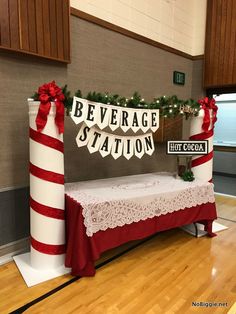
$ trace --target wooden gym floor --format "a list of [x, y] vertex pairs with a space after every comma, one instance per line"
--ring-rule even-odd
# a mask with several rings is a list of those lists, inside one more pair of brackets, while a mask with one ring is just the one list
[[[90, 313], [113, 314], [118, 313], [139, 314], [146, 313], [150, 314], [197, 313], [225, 313], [236, 314], [236, 305], [232, 306], [236, 300], [236, 198], [230, 198], [222, 196], [216, 196], [218, 215], [230, 220], [217, 219], [219, 223], [226, 225], [229, 229], [219, 232], [217, 237], [211, 238], [206, 237], [195, 238], [179, 229], [174, 229], [160, 233], [145, 243], [131, 250], [122, 256], [99, 268], [95, 277], [80, 279], [68, 285], [59, 291], [26, 309], [24, 313], [41, 313], [45, 314], [58, 313], [79, 313], [83, 314]], [[63, 276], [30, 288], [27, 288], [14, 263], [14, 261], [0, 267], [0, 314], [9, 313], [17, 309], [66, 282], [74, 277], [69, 275]], [[192, 306], [192, 302], [227, 302], [227, 306], [210, 308]], [[127, 245], [104, 254], [103, 259], [110, 257], [126, 247]]]

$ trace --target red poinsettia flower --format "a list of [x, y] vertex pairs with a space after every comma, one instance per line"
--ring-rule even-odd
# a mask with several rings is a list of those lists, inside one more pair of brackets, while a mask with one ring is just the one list
[[57, 99], [61, 101], [64, 101], [65, 99], [65, 97], [63, 93], [61, 91], [61, 94], [57, 95]]
[[[60, 96], [62, 93], [62, 92], [61, 88], [56, 85], [55, 82], [56, 81], [53, 81], [46, 84], [43, 84], [40, 88], [39, 86], [38, 92], [39, 96], [42, 95], [48, 95], [49, 97], [48, 101], [54, 101], [56, 97], [56, 96]], [[61, 98], [61, 100], [65, 100], [63, 99]]]
[[215, 99], [213, 98], [204, 97], [204, 98], [199, 100], [198, 103], [203, 107], [205, 107], [211, 109], [215, 109], [216, 105], [215, 107]]
[[38, 92], [39, 96], [41, 94], [48, 94], [48, 84], [46, 84], [42, 85], [40, 88], [39, 86]]
[[51, 106], [51, 102], [55, 102], [56, 106], [56, 109], [55, 122], [58, 128], [60, 134], [64, 132], [64, 107], [63, 102], [65, 98], [64, 94], [62, 93], [62, 89], [55, 84], [55, 80], [46, 84], [44, 84], [38, 88], [38, 96], [40, 101], [40, 105], [38, 113], [36, 120], [37, 130], [41, 132], [45, 126], [47, 122], [47, 117], [49, 113]]
[[[211, 118], [212, 120], [212, 125], [214, 129], [214, 125], [217, 120], [217, 112], [218, 108], [215, 103], [215, 99], [213, 98], [204, 97], [204, 98], [199, 100], [198, 102], [201, 106], [201, 107], [204, 111], [204, 116], [203, 120], [202, 129], [205, 131], [203, 132], [208, 132], [210, 124]], [[212, 117], [210, 117], [210, 108], [212, 111]]]
[[44, 103], [48, 102], [50, 98], [50, 96], [46, 94], [40, 94], [39, 96], [39, 100]]

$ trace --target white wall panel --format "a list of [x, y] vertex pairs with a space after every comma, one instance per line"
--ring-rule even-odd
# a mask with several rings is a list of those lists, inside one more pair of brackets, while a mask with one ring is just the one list
[[206, 0], [118, 0], [71, 0], [71, 6], [75, 8], [124, 28], [177, 49], [192, 55], [204, 54], [205, 25], [206, 13]]

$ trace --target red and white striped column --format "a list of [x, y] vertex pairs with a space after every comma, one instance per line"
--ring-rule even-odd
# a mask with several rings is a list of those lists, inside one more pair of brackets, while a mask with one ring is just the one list
[[64, 205], [64, 150], [63, 135], [59, 133], [55, 121], [56, 108], [55, 103], [51, 103], [51, 108], [48, 116], [46, 125], [42, 132], [38, 132], [35, 120], [38, 113], [40, 102], [29, 101], [29, 134], [30, 138], [29, 142], [30, 152], [30, 218], [31, 240], [31, 251], [30, 255], [32, 267], [39, 270], [43, 270], [56, 268], [64, 264], [65, 254], [65, 228]]
[[195, 177], [202, 180], [211, 182], [212, 180], [213, 162], [213, 143], [214, 127], [212, 121], [212, 110], [210, 110], [210, 121], [208, 130], [203, 131], [203, 129], [202, 129], [205, 112], [202, 108], [197, 117], [193, 117], [191, 118], [190, 129], [190, 140], [207, 140], [208, 144], [208, 155], [194, 156], [192, 162], [192, 171]]

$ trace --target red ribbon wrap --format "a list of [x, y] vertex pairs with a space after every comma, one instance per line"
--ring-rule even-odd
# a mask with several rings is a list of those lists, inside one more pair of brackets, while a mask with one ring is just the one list
[[57, 173], [40, 168], [30, 162], [29, 166], [29, 170], [32, 175], [37, 177], [43, 180], [51, 182], [58, 184], [64, 184], [64, 175], [62, 174]]
[[30, 206], [33, 210], [42, 215], [52, 218], [63, 220], [65, 219], [65, 211], [61, 209], [52, 207], [39, 203], [36, 201], [30, 196]]
[[66, 251], [66, 245], [64, 244], [58, 245], [46, 244], [38, 241], [31, 236], [30, 240], [31, 244], [32, 247], [36, 250], [44, 254], [53, 255], [57, 255], [64, 254]]
[[212, 122], [212, 130], [214, 127], [214, 125], [217, 120], [217, 116], [216, 118], [218, 108], [215, 104], [215, 99], [213, 98], [211, 99], [207, 97], [206, 97], [198, 101], [204, 111], [204, 116], [203, 121], [202, 128], [204, 132], [208, 132], [210, 126], [211, 120], [210, 114], [210, 110], [212, 110], [213, 115]]
[[62, 153], [64, 153], [64, 146], [63, 142], [55, 138], [45, 134], [38, 132], [31, 128], [29, 128], [29, 135], [32, 140], [37, 142], [43, 145], [51, 148], [61, 152]]
[[40, 87], [39, 86], [38, 92], [40, 103], [40, 104], [38, 112], [36, 119], [36, 123], [37, 129], [40, 133], [43, 130], [47, 122], [47, 118], [50, 111], [51, 106], [51, 102], [55, 102], [56, 107], [55, 124], [57, 125], [59, 133], [64, 133], [64, 106], [63, 102], [65, 98], [64, 94], [62, 92], [61, 88], [58, 87], [55, 83], [55, 81], [52, 81], [51, 83], [45, 84]]

